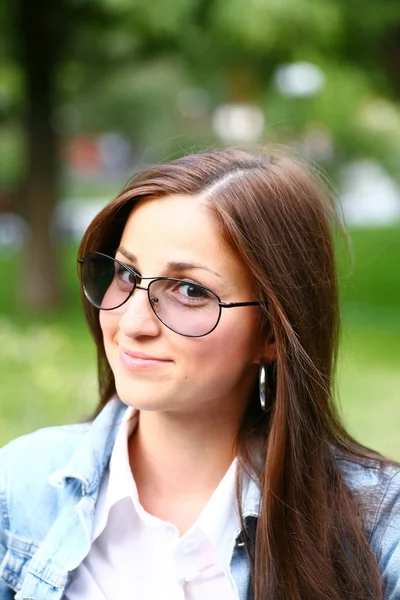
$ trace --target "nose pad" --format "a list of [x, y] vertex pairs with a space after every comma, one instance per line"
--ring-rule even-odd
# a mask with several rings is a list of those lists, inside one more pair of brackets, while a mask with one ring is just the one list
[[155, 297], [150, 297], [150, 302], [153, 309], [157, 312], [159, 312], [159, 298], [154, 296]]
[[[159, 321], [150, 306], [147, 294], [147, 290], [142, 288], [137, 288], [126, 303], [126, 307], [124, 312], [121, 316], [119, 322], [119, 326], [125, 335], [135, 336], [144, 335], [156, 335], [159, 330]], [[150, 304], [153, 304], [152, 299]]]

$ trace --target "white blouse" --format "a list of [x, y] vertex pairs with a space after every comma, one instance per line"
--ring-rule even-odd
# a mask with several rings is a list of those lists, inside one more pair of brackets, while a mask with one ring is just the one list
[[118, 432], [110, 462], [109, 470], [101, 485], [95, 513], [92, 545], [89, 553], [80, 566], [71, 573], [71, 578], [66, 591], [65, 600], [114, 600], [118, 598], [138, 600], [238, 600], [238, 594], [231, 576], [229, 567], [236, 536], [241, 528], [236, 499], [236, 458], [196, 521], [188, 531], [180, 537], [178, 530], [173, 524], [162, 520], [146, 512], [140, 503], [137, 489], [130, 467], [128, 453], [128, 439], [138, 423], [134, 409], [128, 409]]

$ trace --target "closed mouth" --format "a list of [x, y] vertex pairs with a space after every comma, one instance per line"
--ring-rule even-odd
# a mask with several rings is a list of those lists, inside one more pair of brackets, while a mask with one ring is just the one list
[[142, 352], [135, 351], [131, 351], [120, 346], [120, 350], [125, 354], [130, 357], [134, 359], [146, 361], [171, 362], [169, 359], [165, 359], [154, 356], [148, 355]]

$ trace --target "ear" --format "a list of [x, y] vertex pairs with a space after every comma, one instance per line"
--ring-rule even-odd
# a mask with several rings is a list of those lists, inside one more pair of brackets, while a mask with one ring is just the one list
[[277, 356], [276, 348], [276, 344], [274, 340], [268, 339], [263, 345], [260, 352], [259, 352], [254, 361], [254, 364], [259, 364], [261, 361], [261, 359], [266, 360], [266, 362], [271, 363], [276, 362]]
[[277, 357], [276, 346], [276, 342], [272, 341], [266, 344], [264, 352], [264, 357], [268, 363], [271, 363], [276, 362]]

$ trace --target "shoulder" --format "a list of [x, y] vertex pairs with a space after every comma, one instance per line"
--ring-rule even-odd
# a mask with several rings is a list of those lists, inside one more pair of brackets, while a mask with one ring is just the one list
[[[46, 534], [65, 500], [65, 490], [57, 488], [49, 484], [49, 477], [67, 463], [90, 425], [76, 425], [43, 429], [16, 439], [0, 449], [0, 572], [6, 563], [12, 563], [13, 557], [20, 556], [21, 551], [25, 557], [33, 554]], [[2, 593], [4, 582], [0, 581], [0, 598], [3, 598]]]
[[31, 523], [36, 523], [38, 510], [42, 521], [53, 520], [64, 505], [78, 498], [83, 491], [95, 494], [108, 463], [118, 427], [126, 408], [119, 400], [111, 400], [92, 422], [74, 425], [46, 428], [16, 439], [0, 450], [0, 513], [3, 517], [0, 527], [7, 527], [7, 518], [14, 519], [14, 524], [25, 522], [29, 519]]
[[[66, 514], [74, 515], [81, 500], [85, 497], [91, 506], [95, 503], [100, 485], [106, 471], [118, 429], [127, 408], [117, 398], [108, 402], [93, 421], [89, 423], [43, 429], [16, 439], [0, 450], [0, 578], [6, 579], [5, 569], [8, 569], [8, 582], [15, 579], [17, 570], [25, 568], [28, 560], [36, 553], [59, 518]], [[0, 600], [2, 595], [0, 581]]]
[[337, 454], [336, 459], [337, 463], [340, 468], [347, 486], [359, 500], [367, 513], [366, 517], [369, 531], [371, 536], [379, 523], [381, 515], [390, 513], [394, 515], [400, 512], [400, 466], [384, 459], [374, 458], [352, 458]]
[[366, 458], [348, 457], [339, 453], [335, 453], [336, 462], [340, 468], [347, 486], [355, 492], [364, 493], [369, 492], [377, 499], [384, 494], [387, 489], [400, 485], [399, 481], [400, 473], [400, 466], [385, 459], [379, 460], [379, 457], [375, 458]]
[[49, 509], [57, 488], [49, 484], [50, 477], [59, 470], [63, 469], [70, 460], [89, 428], [90, 424], [83, 424], [42, 429], [15, 439], [0, 450], [0, 509], [3, 516], [3, 524], [7, 529], [7, 516], [26, 513], [30, 512], [30, 507], [35, 510], [39, 509], [43, 512]]
[[126, 408], [119, 400], [115, 399], [109, 401], [97, 416], [94, 421], [78, 424], [45, 428], [20, 437], [14, 440], [0, 450], [0, 494], [5, 485], [11, 481], [16, 482], [20, 481], [25, 487], [31, 483], [39, 485], [55, 472], [64, 470], [67, 466], [71, 467], [68, 474], [72, 476], [82, 474], [82, 478], [86, 473], [85, 466], [90, 465], [92, 471], [98, 470], [103, 463], [102, 458], [107, 457], [110, 452], [115, 436], [115, 430], [122, 418]]
[[393, 463], [377, 459], [351, 459], [340, 456], [336, 459], [342, 471], [347, 486], [352, 490], [359, 501], [365, 523], [366, 534], [373, 553], [377, 560], [384, 584], [384, 600], [396, 600], [400, 598], [400, 467]]
[[[65, 465], [73, 454], [78, 444], [89, 428], [91, 424], [84, 424], [44, 428], [23, 436], [19, 437], [0, 449], [0, 474], [8, 476], [12, 475], [13, 479], [22, 478], [26, 481], [33, 478], [37, 481], [42, 477]], [[4, 482], [4, 479], [0, 478], [0, 482]]]

